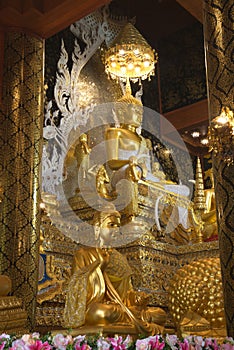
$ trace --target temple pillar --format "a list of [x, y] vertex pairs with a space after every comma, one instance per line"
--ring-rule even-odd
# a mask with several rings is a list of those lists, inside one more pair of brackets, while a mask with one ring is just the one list
[[[233, 97], [234, 93], [233, 88], [233, 63], [232, 59], [233, 49], [233, 0], [220, 0], [218, 1], [204, 0], [204, 25], [207, 77], [208, 99], [210, 122], [214, 118], [220, 115], [222, 107], [229, 107], [232, 111], [234, 110]], [[215, 184], [215, 190], [219, 236], [220, 257], [224, 292], [224, 304], [227, 328], [227, 332], [229, 336], [234, 336], [234, 233], [234, 165], [226, 163], [220, 152], [215, 157], [213, 154], [213, 168]]]
[[3, 189], [1, 212], [0, 265], [1, 269], [0, 273], [8, 275], [12, 280], [12, 294], [23, 299], [28, 315], [28, 328], [33, 329], [34, 324], [38, 278], [40, 214], [40, 168], [42, 149], [43, 103], [43, 65], [44, 45], [43, 40], [25, 33], [12, 30], [4, 33], [4, 51], [2, 93], [2, 110], [0, 115], [1, 125], [0, 141], [1, 153], [1, 185]]

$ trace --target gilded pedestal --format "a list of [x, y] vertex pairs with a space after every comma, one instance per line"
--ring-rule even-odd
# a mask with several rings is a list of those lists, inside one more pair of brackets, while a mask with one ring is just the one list
[[19, 334], [23, 334], [27, 332], [27, 313], [23, 307], [23, 304], [22, 299], [12, 296], [6, 296], [0, 298], [0, 333], [6, 333], [10, 334], [14, 333]]

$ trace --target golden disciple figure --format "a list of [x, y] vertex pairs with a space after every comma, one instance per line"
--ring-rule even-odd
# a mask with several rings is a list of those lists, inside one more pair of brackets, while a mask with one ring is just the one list
[[111, 198], [108, 187], [107, 187], [110, 182], [110, 180], [106, 169], [104, 165], [101, 165], [96, 175], [96, 188], [98, 193], [102, 198], [106, 198], [107, 199]]
[[79, 170], [81, 175], [81, 179], [85, 179], [86, 177], [89, 166], [89, 159], [90, 149], [88, 145], [88, 139], [86, 134], [81, 134], [79, 138], [79, 141], [75, 149], [74, 154], [77, 161], [77, 166]]
[[120, 215], [111, 204], [106, 208], [104, 208], [102, 212], [98, 212], [94, 217], [94, 231], [96, 239], [99, 240], [99, 247], [82, 247], [75, 253], [73, 262], [71, 278], [68, 287], [66, 302], [64, 313], [64, 327], [77, 328], [81, 326], [124, 326], [135, 327], [136, 333], [155, 334], [163, 331], [166, 318], [166, 314], [161, 308], [147, 307], [148, 295], [144, 293], [134, 292], [131, 282], [132, 271], [125, 257], [115, 249], [110, 248], [111, 244], [119, 236]]

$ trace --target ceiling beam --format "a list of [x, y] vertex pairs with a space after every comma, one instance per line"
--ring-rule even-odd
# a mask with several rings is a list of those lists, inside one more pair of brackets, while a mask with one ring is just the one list
[[166, 119], [178, 130], [187, 129], [194, 125], [204, 122], [206, 122], [209, 120], [208, 111], [208, 103], [207, 98], [196, 103], [177, 109], [167, 113], [163, 114]]
[[181, 6], [193, 16], [199, 21], [202, 23], [203, 23], [203, 0], [176, 0]]
[[81, 0], [77, 1], [71, 0], [33, 0], [35, 1], [28, 0], [24, 0], [20, 3], [19, 0], [0, 0], [0, 30], [7, 31], [11, 26], [15, 29], [22, 30], [38, 36], [42, 38], [48, 38], [69, 26], [83, 17], [95, 11], [100, 7], [110, 2], [110, 0]]

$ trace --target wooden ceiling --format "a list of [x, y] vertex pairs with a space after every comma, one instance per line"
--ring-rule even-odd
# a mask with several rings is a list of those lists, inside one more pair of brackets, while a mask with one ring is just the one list
[[3, 30], [12, 27], [18, 27], [42, 38], [47, 38], [66, 28], [71, 24], [83, 17], [94, 11], [98, 8], [110, 2], [110, 0], [0, 0], [0, 25]]
[[[5, 29], [11, 27], [18, 27], [39, 36], [43, 38], [47, 38], [66, 28], [67, 27], [84, 16], [94, 11], [99, 7], [112, 1], [108, 0], [30, 0], [0, 0], [0, 28]], [[202, 21], [202, 0], [173, 0], [173, 2], [178, 2], [183, 7], [193, 16], [200, 21]], [[154, 0], [155, 10], [154, 14], [157, 14], [158, 3], [162, 5], [168, 1], [163, 0]], [[143, 1], [135, 1], [136, 6], [141, 6], [143, 11], [148, 11]], [[177, 13], [174, 13], [174, 19], [172, 25], [176, 26]], [[165, 28], [170, 26], [171, 21], [168, 22]], [[167, 8], [167, 10], [173, 12], [173, 8]]]
[[203, 0], [175, 0], [183, 7], [193, 16], [200, 22], [203, 23]]

